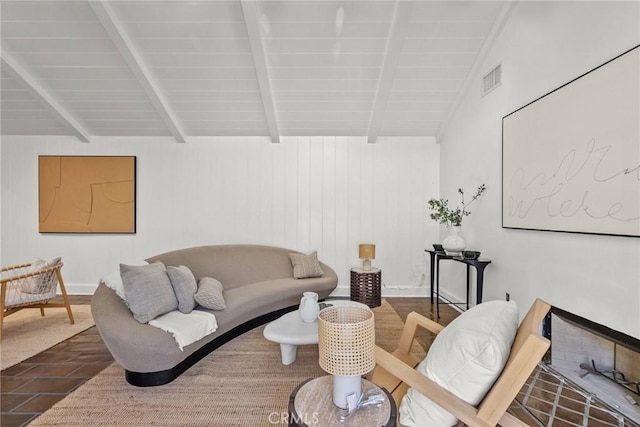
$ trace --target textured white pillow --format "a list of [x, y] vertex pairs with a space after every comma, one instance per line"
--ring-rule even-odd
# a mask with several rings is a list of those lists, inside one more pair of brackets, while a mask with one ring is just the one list
[[[501, 373], [508, 358], [518, 325], [518, 309], [515, 302], [491, 301], [477, 305], [458, 317], [439, 333], [430, 348], [426, 357], [417, 368], [419, 372], [472, 405], [478, 405]], [[409, 389], [402, 401], [399, 410], [401, 425], [411, 427], [424, 427], [428, 426], [439, 427], [456, 425], [457, 421], [455, 417], [415, 390]]]
[[[51, 273], [46, 274], [48, 275], [37, 275], [26, 278], [21, 284], [21, 291], [25, 293], [35, 294], [39, 294], [47, 292], [48, 281]], [[56, 265], [61, 262], [61, 257], [57, 257], [49, 260], [38, 259], [31, 264], [28, 272], [33, 273]]]
[[203, 307], [213, 310], [222, 310], [226, 309], [226, 303], [223, 294], [223, 285], [216, 279], [208, 277], [202, 277], [198, 284], [198, 289], [194, 296], [196, 302]]

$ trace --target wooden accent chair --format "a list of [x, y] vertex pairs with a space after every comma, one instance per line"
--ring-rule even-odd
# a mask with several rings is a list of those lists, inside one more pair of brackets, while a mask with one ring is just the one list
[[478, 407], [474, 407], [413, 369], [420, 363], [409, 354], [418, 325], [436, 334], [443, 330], [443, 326], [414, 312], [409, 314], [402, 333], [398, 347], [392, 354], [378, 347], [376, 349], [376, 365], [370, 381], [389, 390], [398, 406], [409, 388], [412, 387], [469, 426], [494, 426], [498, 424], [504, 427], [519, 426], [528, 426], [515, 417], [506, 412], [511, 403], [550, 346], [550, 342], [539, 334], [541, 322], [550, 310], [550, 305], [538, 299], [534, 303], [519, 326], [504, 370], [495, 382]]
[[[0, 281], [1, 285], [0, 304], [1, 311], [0, 324], [0, 339], [2, 332], [3, 321], [5, 317], [25, 308], [39, 308], [42, 316], [44, 316], [44, 308], [61, 307], [66, 308], [70, 323], [74, 324], [73, 315], [61, 272], [63, 262], [59, 262], [52, 266], [43, 268], [36, 271], [32, 271], [31, 263], [20, 264], [0, 269]], [[58, 284], [59, 284], [63, 299], [63, 303], [50, 303], [56, 294]]]

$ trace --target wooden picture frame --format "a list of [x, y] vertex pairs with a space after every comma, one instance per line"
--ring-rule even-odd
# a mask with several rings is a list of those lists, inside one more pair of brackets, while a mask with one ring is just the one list
[[136, 232], [136, 156], [38, 156], [39, 204], [39, 233], [123, 233], [132, 234]]
[[624, 53], [504, 117], [502, 121], [502, 227], [507, 228], [625, 236], [640, 236], [640, 45]]

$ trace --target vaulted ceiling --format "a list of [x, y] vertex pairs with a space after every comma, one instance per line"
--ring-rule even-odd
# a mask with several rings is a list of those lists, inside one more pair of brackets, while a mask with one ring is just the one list
[[4, 135], [74, 135], [84, 142], [95, 136], [173, 136], [182, 143], [192, 136], [264, 135], [277, 142], [282, 135], [328, 135], [367, 136], [372, 143], [380, 136], [435, 136], [441, 131], [463, 91], [476, 82], [469, 79], [506, 19], [510, 1], [278, 1], [216, 0], [184, 1], [110, 1], [0, 0], [1, 32], [0, 132]]

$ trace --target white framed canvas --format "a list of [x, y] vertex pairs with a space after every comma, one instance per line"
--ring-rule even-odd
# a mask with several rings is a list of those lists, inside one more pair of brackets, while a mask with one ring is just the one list
[[502, 228], [526, 229], [627, 236], [640, 236], [640, 45], [624, 53], [504, 117], [502, 123], [503, 152], [502, 165]]

